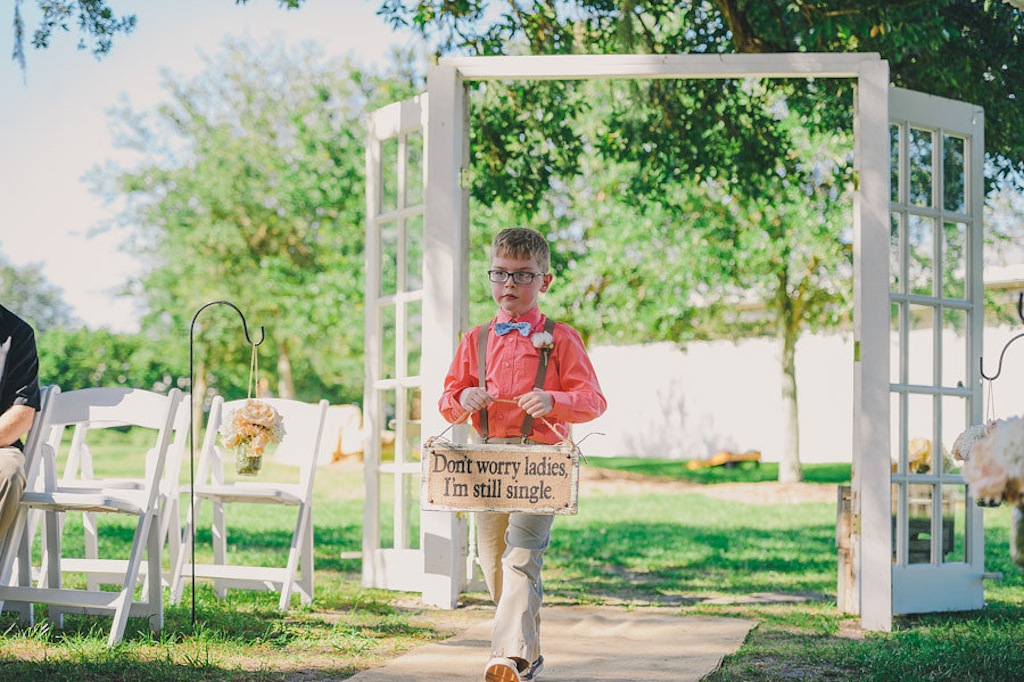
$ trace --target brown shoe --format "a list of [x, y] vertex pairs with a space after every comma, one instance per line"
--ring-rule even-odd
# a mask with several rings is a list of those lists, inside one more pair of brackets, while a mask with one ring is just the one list
[[494, 657], [487, 665], [485, 671], [484, 682], [522, 682], [523, 679], [516, 662], [512, 658], [498, 657]]

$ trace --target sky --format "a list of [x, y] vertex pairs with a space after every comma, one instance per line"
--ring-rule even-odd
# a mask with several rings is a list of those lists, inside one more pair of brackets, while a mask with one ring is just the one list
[[[119, 158], [108, 124], [108, 111], [126, 97], [135, 111], [147, 111], [168, 98], [159, 85], [162, 68], [180, 78], [200, 73], [203, 55], [214, 56], [227, 36], [261, 41], [278, 32], [290, 43], [315, 40], [328, 55], [349, 56], [363, 66], [384, 68], [389, 47], [414, 41], [409, 32], [394, 32], [376, 13], [381, 0], [309, 0], [296, 12], [278, 8], [277, 0], [251, 0], [243, 6], [233, 0], [112, 0], [115, 11], [136, 13], [138, 24], [133, 34], [117, 37], [110, 55], [98, 61], [88, 50], [77, 50], [78, 34], [56, 34], [47, 50], [36, 50], [26, 42], [27, 73], [10, 58], [13, 42], [13, 0], [0, 0], [0, 163], [0, 253], [17, 266], [40, 262], [49, 281], [63, 290], [64, 298], [85, 326], [130, 332], [138, 329], [138, 313], [131, 300], [115, 293], [139, 268], [138, 264], [120, 249], [129, 232], [115, 229], [97, 233], [97, 229], [116, 215], [116, 208], [92, 191], [84, 176], [94, 167]], [[27, 34], [36, 26], [36, 0], [25, 0], [22, 9]]]

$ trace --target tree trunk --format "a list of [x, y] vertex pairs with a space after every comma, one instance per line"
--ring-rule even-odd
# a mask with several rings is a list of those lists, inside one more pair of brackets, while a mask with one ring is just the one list
[[782, 368], [782, 394], [785, 429], [784, 447], [779, 467], [779, 482], [785, 483], [802, 481], [802, 474], [800, 462], [799, 423], [798, 404], [795, 359], [796, 335], [788, 323], [783, 333]]
[[293, 378], [288, 351], [287, 342], [283, 340], [278, 343], [278, 352], [279, 352], [277, 365], [278, 379], [278, 393], [279, 397], [287, 399], [294, 399], [296, 397]]

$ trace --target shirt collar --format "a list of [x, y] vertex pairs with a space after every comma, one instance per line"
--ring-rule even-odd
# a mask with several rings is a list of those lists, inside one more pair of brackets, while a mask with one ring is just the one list
[[537, 305], [530, 309], [530, 310], [515, 318], [512, 317], [503, 311], [499, 310], [495, 320], [497, 322], [521, 322], [525, 321], [530, 323], [532, 328], [535, 330], [542, 326], [541, 322], [543, 317]]

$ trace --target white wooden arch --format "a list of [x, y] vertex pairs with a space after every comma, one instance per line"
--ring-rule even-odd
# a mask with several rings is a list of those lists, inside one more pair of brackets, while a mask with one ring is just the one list
[[[422, 312], [422, 354], [419, 375], [396, 380], [404, 386], [417, 386], [422, 392], [422, 433], [441, 433], [447, 426], [434, 408], [458, 339], [468, 328], [468, 191], [461, 181], [469, 162], [467, 81], [518, 79], [796, 78], [805, 77], [849, 78], [855, 81], [854, 124], [858, 186], [854, 194], [854, 421], [852, 559], [854, 566], [853, 603], [846, 608], [860, 614], [865, 629], [890, 630], [893, 622], [893, 526], [890, 420], [891, 416], [890, 337], [890, 265], [893, 206], [890, 191], [890, 93], [888, 64], [876, 54], [800, 54], [758, 55], [587, 55], [461, 58], [442, 59], [428, 70], [426, 102], [404, 103], [415, 107], [405, 118], [425, 120], [424, 205], [398, 211], [422, 210], [423, 224]], [[459, 514], [422, 512], [418, 547], [383, 548], [364, 541], [364, 584], [405, 590], [410, 581], [420, 584], [425, 602], [453, 608], [467, 580], [465, 519]], [[376, 469], [392, 472], [405, 465], [411, 476], [416, 464], [399, 465], [409, 456], [396, 450], [395, 463], [381, 464], [377, 433], [384, 423], [374, 420], [375, 386], [390, 390], [395, 378], [381, 380], [374, 360], [367, 363], [367, 498], [376, 501], [381, 488]], [[979, 239], [973, 247], [979, 258], [968, 266], [968, 280], [980, 285], [980, 136], [970, 143], [977, 183], [971, 185], [969, 206], [956, 216]], [[370, 162], [380, 142], [372, 134], [368, 147], [368, 255], [368, 271], [379, 266], [372, 244], [380, 241], [372, 226], [381, 224], [381, 212], [372, 199], [382, 171]], [[968, 344], [968, 355], [980, 349], [980, 286], [971, 283], [958, 305], [967, 311], [978, 337]], [[367, 319], [367, 356], [379, 355], [380, 327], [373, 315], [375, 299], [389, 306], [394, 298], [376, 298], [368, 282]], [[977, 370], [973, 369], [956, 390], [969, 406], [964, 415], [980, 415]], [[367, 534], [375, 541], [378, 535], [373, 524], [374, 510], [366, 511]], [[974, 564], [966, 571], [981, 590], [975, 542]], [[942, 387], [928, 387], [923, 393], [943, 393]], [[933, 556], [935, 575], [942, 566]], [[980, 514], [973, 532], [980, 534]], [[916, 566], [919, 575], [928, 567]]]

